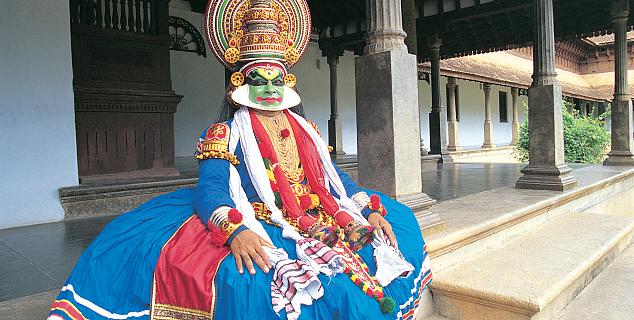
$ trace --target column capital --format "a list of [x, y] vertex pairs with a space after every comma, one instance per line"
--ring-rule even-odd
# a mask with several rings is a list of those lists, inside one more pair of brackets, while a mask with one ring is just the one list
[[448, 77], [447, 80], [447, 86], [451, 88], [451, 87], [455, 88], [456, 84], [456, 78], [452, 77]]
[[489, 83], [482, 83], [482, 90], [486, 93], [484, 94], [489, 94], [491, 91], [491, 84]]
[[519, 88], [513, 87], [511, 87], [511, 95], [516, 97], [519, 96]]
[[333, 39], [328, 37], [321, 37], [318, 41], [318, 45], [322, 52], [322, 56], [327, 58], [327, 63], [331, 66], [338, 64], [338, 58], [343, 55], [344, 49], [337, 45]]
[[622, 19], [627, 19], [629, 15], [629, 1], [623, 0], [612, 0], [611, 5], [611, 13], [613, 20]]
[[441, 44], [442, 46], [442, 39], [439, 33], [435, 33], [428, 37], [427, 40], [427, 45], [430, 50], [440, 50]]
[[366, 36], [367, 43], [364, 49], [364, 54], [369, 54], [395, 50], [407, 50], [404, 40], [405, 40], [406, 34], [402, 26], [402, 13], [400, 0], [366, 0], [367, 31]]

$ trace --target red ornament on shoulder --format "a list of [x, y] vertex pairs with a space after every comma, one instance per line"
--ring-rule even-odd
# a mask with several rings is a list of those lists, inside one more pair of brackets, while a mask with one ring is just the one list
[[290, 136], [290, 132], [289, 130], [285, 128], [286, 129], [281, 130], [281, 132], [280, 133], [283, 138], [286, 138]]
[[238, 224], [242, 222], [243, 218], [242, 214], [237, 210], [237, 209], [233, 208], [229, 210], [228, 215], [228, 220], [233, 224]]

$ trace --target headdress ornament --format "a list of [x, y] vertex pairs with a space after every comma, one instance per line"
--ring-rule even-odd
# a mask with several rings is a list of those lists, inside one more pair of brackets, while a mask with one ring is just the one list
[[239, 88], [255, 63], [263, 61], [269, 66], [280, 70], [284, 76], [285, 84], [289, 87], [294, 87], [297, 78], [286, 70], [296, 64], [306, 48], [310, 38], [311, 26], [311, 20], [308, 6], [305, 0], [211, 0], [207, 6], [205, 15], [206, 23], [206, 34], [213, 53], [222, 64], [229, 69], [235, 71], [231, 78], [232, 85]]

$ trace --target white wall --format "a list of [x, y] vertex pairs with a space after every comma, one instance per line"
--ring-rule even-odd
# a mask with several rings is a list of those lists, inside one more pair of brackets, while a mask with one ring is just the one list
[[[484, 136], [484, 93], [479, 82], [457, 79], [456, 83], [459, 88], [459, 109], [460, 121], [458, 125], [459, 129], [459, 145], [468, 149], [478, 148], [482, 145]], [[493, 127], [493, 144], [506, 145], [510, 143], [511, 139], [512, 115], [512, 99], [509, 87], [505, 87], [492, 85], [490, 95]], [[425, 148], [429, 149], [429, 118], [428, 116], [431, 111], [431, 86], [425, 81], [419, 81], [419, 100], [421, 119], [421, 134], [424, 140]], [[499, 113], [499, 91], [503, 91], [507, 92], [508, 111], [507, 118], [509, 123], [501, 123]], [[520, 124], [526, 117], [526, 112], [525, 105], [527, 101], [527, 96], [520, 96], [518, 104], [520, 108], [518, 112]], [[447, 79], [443, 76], [441, 79], [441, 103], [446, 110], [446, 87]]]
[[10, 0], [0, 2], [0, 52], [0, 173], [0, 228], [54, 221], [63, 219], [63, 211], [58, 198], [58, 187], [77, 185], [76, 144], [73, 99], [69, 12], [68, 0]]
[[[174, 123], [175, 141], [175, 157], [192, 157], [195, 150], [196, 142], [201, 133], [213, 122], [217, 115], [219, 105], [223, 98], [225, 90], [224, 85], [224, 68], [216, 59], [207, 44], [207, 58], [192, 52], [170, 51], [172, 84], [174, 92], [184, 96], [175, 115]], [[189, 10], [170, 7], [170, 15], [181, 17], [195, 26], [204, 38], [204, 20], [201, 14], [195, 13]]]

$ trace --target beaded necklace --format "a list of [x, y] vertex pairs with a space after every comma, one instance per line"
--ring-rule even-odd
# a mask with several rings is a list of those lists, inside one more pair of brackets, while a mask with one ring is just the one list
[[[282, 169], [290, 183], [301, 183], [304, 179], [304, 172], [300, 165], [300, 159], [298, 150], [296, 143], [289, 121], [283, 113], [273, 116], [267, 116], [256, 113], [256, 115], [262, 124], [270, 139], [278, 159], [278, 164]], [[280, 133], [284, 130], [287, 130], [291, 133], [285, 137]]]

